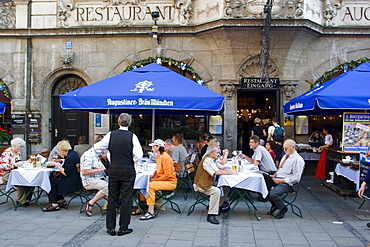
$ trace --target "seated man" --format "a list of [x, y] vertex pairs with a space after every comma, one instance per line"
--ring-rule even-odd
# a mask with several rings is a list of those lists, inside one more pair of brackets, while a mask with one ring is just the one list
[[280, 195], [287, 192], [292, 192], [296, 191], [299, 182], [304, 169], [305, 163], [302, 157], [297, 153], [295, 149], [296, 143], [292, 139], [288, 139], [284, 142], [283, 146], [285, 153], [280, 164], [278, 169], [276, 173], [271, 176], [272, 179], [266, 179], [266, 183], [269, 190], [270, 190], [267, 198], [266, 199], [270, 201], [271, 205], [272, 205], [270, 211], [266, 214], [272, 215], [278, 208], [279, 210], [277, 217], [279, 219], [283, 218], [285, 214], [288, 210], [283, 201]]
[[227, 197], [228, 193], [224, 193], [224, 196], [220, 198], [220, 189], [214, 186], [213, 185], [215, 176], [218, 175], [236, 174], [238, 173], [234, 170], [219, 169], [216, 163], [218, 158], [219, 152], [219, 147], [210, 145], [212, 146], [207, 146], [207, 150], [199, 165], [195, 175], [194, 182], [193, 186], [195, 191], [203, 193], [210, 196], [209, 210], [208, 211], [207, 221], [213, 224], [219, 224], [219, 221], [215, 217], [216, 214], [218, 216], [219, 208], [223, 203]]
[[[170, 155], [173, 161], [179, 163], [183, 165], [183, 168], [186, 168], [185, 167], [186, 159], [188, 155], [186, 151], [178, 146], [175, 146], [172, 140], [171, 139], [167, 139], [166, 141], [165, 139], [165, 151], [169, 152]], [[182, 170], [184, 171], [185, 169]]]
[[98, 157], [95, 156], [94, 148], [92, 148], [83, 153], [81, 160], [81, 169], [80, 174], [83, 186], [87, 190], [100, 190], [96, 194], [91, 200], [86, 202], [85, 209], [85, 214], [90, 217], [92, 216], [92, 209], [96, 202], [108, 195], [108, 183], [105, 179], [105, 172], [106, 168], [101, 161], [101, 155]]
[[91, 145], [88, 144], [86, 140], [86, 137], [84, 136], [79, 136], [78, 141], [78, 145], [75, 145], [74, 147], [74, 151], [78, 153], [80, 157], [81, 157], [83, 153], [87, 151], [87, 150], [91, 148]]
[[277, 169], [276, 168], [274, 161], [272, 157], [265, 147], [261, 146], [260, 143], [260, 138], [256, 135], [254, 135], [249, 138], [249, 142], [250, 148], [254, 150], [254, 154], [253, 154], [252, 158], [249, 157], [243, 154], [239, 155], [244, 158], [249, 162], [259, 167], [260, 170], [265, 172], [269, 174], [274, 174]]

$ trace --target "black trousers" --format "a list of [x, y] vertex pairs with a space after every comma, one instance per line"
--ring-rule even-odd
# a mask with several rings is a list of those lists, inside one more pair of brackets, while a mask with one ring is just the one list
[[125, 179], [121, 179], [119, 180], [109, 177], [108, 188], [109, 189], [108, 204], [106, 216], [106, 229], [115, 229], [116, 225], [116, 205], [121, 203], [121, 210], [119, 222], [119, 230], [122, 231], [127, 230], [130, 223], [131, 217], [131, 200], [133, 192], [133, 188], [135, 180], [135, 176]]
[[51, 189], [48, 195], [49, 199], [49, 203], [52, 203], [57, 204], [58, 202], [58, 200], [60, 200], [64, 199], [64, 196], [62, 195], [58, 195], [57, 193], [61, 178], [62, 177], [57, 177], [55, 178], [51, 177], [50, 180], [51, 185]]

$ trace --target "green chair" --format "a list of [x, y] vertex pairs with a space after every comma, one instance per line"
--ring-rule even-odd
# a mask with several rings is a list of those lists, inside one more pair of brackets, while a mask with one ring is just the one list
[[[158, 207], [159, 209], [169, 203], [171, 205], [171, 209], [180, 214], [181, 214], [181, 210], [179, 206], [176, 202], [173, 201], [173, 197], [172, 193], [176, 192], [176, 188], [175, 190], [172, 191], [172, 190], [167, 191], [167, 190], [156, 191], [156, 196], [163, 199], [163, 203]], [[158, 210], [157, 216], [158, 215], [160, 210]], [[171, 196], [168, 195], [172, 194], [171, 195]]]
[[208, 206], [209, 202], [209, 196], [204, 194], [204, 193], [194, 191], [193, 185], [193, 181], [195, 176], [195, 168], [193, 164], [191, 163], [190, 163], [186, 165], [186, 169], [188, 174], [188, 178], [192, 193], [195, 200], [195, 202], [189, 207], [188, 214], [187, 213], [188, 217], [194, 210], [196, 205], [200, 204], [206, 207]]
[[[299, 182], [296, 190], [294, 191], [296, 192], [291, 192], [283, 193], [281, 196], [285, 204], [285, 207], [283, 208], [286, 208], [290, 206], [291, 209], [293, 214], [297, 215], [298, 217], [303, 218], [303, 216], [300, 208], [296, 205], [293, 203], [295, 202], [297, 198], [299, 193], [299, 189], [301, 184], [301, 182]], [[294, 209], [296, 209], [300, 212], [298, 214]], [[278, 213], [273, 217], [277, 218]]]
[[17, 190], [12, 187], [9, 191], [6, 191], [6, 185], [0, 185], [0, 197], [4, 197], [5, 201], [0, 203], [0, 205], [6, 203], [10, 200], [12, 202], [13, 206], [14, 208], [15, 206], [15, 204], [13, 198], [12, 199], [11, 194], [15, 192]]
[[[86, 202], [91, 200], [99, 190], [86, 190], [84, 187], [82, 190], [75, 192], [69, 196], [71, 196], [71, 197], [68, 202], [66, 207], [64, 207], [68, 210], [70, 204], [74, 199], [78, 197], [80, 201], [81, 205], [80, 209], [80, 213], [83, 213], [85, 210], [84, 206], [86, 205]], [[100, 203], [95, 203], [99, 208], [100, 211], [102, 215], [106, 214], [104, 213], [102, 207], [98, 204]], [[107, 200], [106, 198], [103, 199]]]

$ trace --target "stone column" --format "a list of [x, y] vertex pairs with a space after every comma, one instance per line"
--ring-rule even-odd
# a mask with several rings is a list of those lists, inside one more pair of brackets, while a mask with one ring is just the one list
[[236, 109], [237, 111], [237, 96], [235, 87], [233, 83], [229, 81], [229, 83], [225, 85], [221, 85], [223, 86], [223, 93], [225, 97], [225, 101], [224, 108], [225, 106], [224, 117], [224, 147], [228, 149], [230, 153], [230, 155], [232, 151], [237, 149], [237, 117], [236, 119], [237, 114]]

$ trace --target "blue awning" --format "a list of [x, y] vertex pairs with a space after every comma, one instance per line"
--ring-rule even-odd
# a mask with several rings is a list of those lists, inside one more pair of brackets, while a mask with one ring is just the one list
[[338, 76], [295, 98], [284, 105], [284, 112], [288, 114], [303, 115], [338, 115], [344, 113], [342, 112], [354, 111], [358, 112], [370, 110], [370, 63], [366, 62], [351, 70]]

